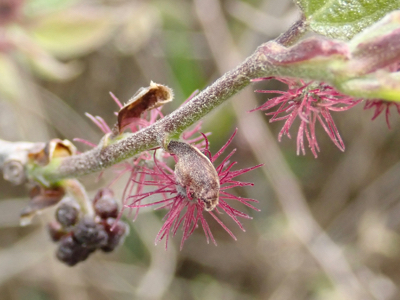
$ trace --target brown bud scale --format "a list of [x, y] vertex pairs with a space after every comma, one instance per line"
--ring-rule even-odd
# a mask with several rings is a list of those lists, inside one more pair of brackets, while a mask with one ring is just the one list
[[218, 174], [210, 160], [201, 152], [196, 148], [186, 143], [175, 141], [171, 141], [168, 145], [168, 151], [177, 156], [178, 160], [175, 166], [175, 172], [177, 184], [185, 189], [186, 195], [195, 199], [196, 201], [198, 199], [205, 203], [205, 211], [211, 211], [218, 205], [220, 185]]
[[136, 119], [140, 117], [143, 112], [159, 107], [173, 100], [173, 93], [171, 89], [166, 86], [159, 84], [157, 84], [151, 81], [149, 87], [143, 88], [145, 87], [140, 88], [137, 92], [121, 109], [118, 113], [118, 121], [117, 125], [118, 129], [118, 133], [114, 131], [114, 135], [120, 134], [130, 124]]

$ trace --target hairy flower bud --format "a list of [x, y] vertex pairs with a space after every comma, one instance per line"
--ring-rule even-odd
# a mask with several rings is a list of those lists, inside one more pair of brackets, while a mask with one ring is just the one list
[[61, 261], [65, 263], [70, 266], [75, 266], [78, 262], [86, 260], [91, 253], [96, 250], [93, 248], [87, 248], [78, 243], [71, 235], [69, 235], [62, 238], [56, 253], [56, 257]]
[[56, 212], [56, 218], [59, 223], [64, 227], [68, 227], [73, 225], [78, 221], [79, 213], [78, 209], [69, 203], [62, 203], [58, 208]]
[[108, 235], [108, 240], [106, 245], [100, 248], [104, 252], [111, 252], [121, 244], [122, 244], [126, 236], [129, 232], [129, 226], [122, 221], [121, 220], [117, 220], [113, 218], [109, 218], [103, 222], [107, 233]]
[[97, 223], [92, 219], [87, 217], [82, 219], [76, 226], [73, 231], [73, 235], [76, 241], [86, 247], [98, 248], [106, 245], [108, 238], [107, 234], [105, 231], [103, 226]]
[[105, 188], [104, 188], [100, 190], [99, 191], [96, 195], [93, 202], [93, 206], [96, 214], [102, 218], [103, 219], [112, 218], [116, 218], [118, 215], [118, 205], [114, 197], [114, 194], [111, 189]]
[[178, 161], [175, 166], [176, 183], [183, 189], [181, 190], [177, 189], [190, 199], [199, 199], [204, 203], [206, 211], [211, 211], [218, 205], [220, 185], [218, 174], [210, 160], [196, 148], [186, 143], [175, 141], [171, 141], [168, 145], [168, 150], [170, 153], [175, 154], [178, 159]]

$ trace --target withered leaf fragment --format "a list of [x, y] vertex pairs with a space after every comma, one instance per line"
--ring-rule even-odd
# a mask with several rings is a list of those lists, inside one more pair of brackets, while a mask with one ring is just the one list
[[58, 187], [46, 188], [40, 185], [35, 185], [31, 190], [29, 195], [31, 199], [27, 207], [22, 210], [20, 214], [20, 224], [25, 225], [30, 224], [32, 219], [37, 212], [44, 209], [52, 206], [58, 203], [65, 195], [65, 191], [63, 187]]
[[47, 165], [53, 158], [57, 158], [71, 156], [76, 153], [76, 148], [69, 140], [52, 139], [47, 143], [37, 144], [39, 145], [29, 152], [28, 156], [30, 160], [41, 166]]
[[172, 90], [168, 87], [160, 84], [157, 84], [151, 81], [149, 87], [144, 87], [140, 88], [134, 96], [122, 107], [118, 113], [118, 134], [122, 133], [124, 129], [141, 116], [143, 112], [159, 107], [166, 103], [170, 102], [173, 98], [173, 94]]
[[178, 161], [175, 166], [175, 172], [177, 184], [185, 190], [181, 191], [187, 196], [196, 200], [198, 199], [205, 203], [205, 211], [211, 211], [219, 204], [219, 197], [220, 183], [218, 174], [210, 160], [201, 152], [196, 148], [186, 143], [175, 141], [170, 141], [167, 150], [171, 153], [177, 155]]

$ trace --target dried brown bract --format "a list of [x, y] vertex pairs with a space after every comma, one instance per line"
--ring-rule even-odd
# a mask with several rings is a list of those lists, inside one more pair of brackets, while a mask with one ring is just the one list
[[204, 202], [204, 209], [207, 211], [211, 211], [218, 205], [219, 199], [220, 182], [218, 174], [210, 160], [201, 152], [196, 148], [186, 143], [175, 141], [171, 141], [168, 145], [168, 151], [173, 154], [179, 159], [175, 166], [176, 184], [182, 188], [181, 194], [182, 193], [189, 198], [194, 199], [198, 199]]
[[151, 81], [149, 87], [145, 87], [140, 88], [137, 92], [121, 109], [118, 114], [118, 134], [119, 134], [136, 119], [140, 117], [143, 112], [162, 106], [166, 103], [171, 102], [173, 98], [173, 94], [172, 90], [168, 87], [160, 84], [157, 84]]
[[25, 225], [29, 224], [34, 216], [40, 211], [44, 209], [52, 206], [58, 203], [65, 195], [65, 191], [63, 187], [58, 187], [46, 188], [40, 185], [35, 185], [31, 190], [29, 195], [31, 199], [28, 206], [23, 209], [20, 214], [20, 221], [21, 225]]
[[69, 140], [52, 139], [48, 143], [38, 144], [37, 147], [29, 152], [28, 156], [32, 161], [41, 166], [45, 166], [54, 158], [58, 158], [70, 156], [76, 154], [76, 148]]

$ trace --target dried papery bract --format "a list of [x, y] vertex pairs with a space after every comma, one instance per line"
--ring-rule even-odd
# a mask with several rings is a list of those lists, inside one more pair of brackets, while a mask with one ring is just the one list
[[167, 148], [168, 151], [176, 156], [178, 160], [175, 166], [175, 176], [177, 184], [184, 189], [183, 193], [190, 199], [194, 199], [194, 201], [200, 200], [204, 203], [206, 211], [211, 211], [218, 205], [220, 185], [218, 174], [210, 160], [196, 148], [187, 143], [176, 141], [170, 141]]
[[83, 186], [75, 179], [62, 180], [57, 184], [46, 186], [36, 182], [30, 191], [30, 197], [31, 199], [27, 206], [21, 211], [20, 218], [20, 225], [29, 225], [35, 215], [45, 209], [56, 205], [63, 199], [66, 194], [69, 194], [76, 202], [78, 209], [82, 214], [93, 215], [93, 210], [89, 199]]
[[[36, 178], [41, 183], [35, 183], [30, 192], [30, 197], [31, 199], [27, 206], [22, 211], [20, 215], [20, 221], [21, 225], [26, 225], [31, 223], [31, 221], [35, 214], [44, 209], [56, 205], [63, 198], [66, 192], [65, 189], [67, 187], [60, 183], [54, 184], [49, 184]], [[76, 153], [76, 148], [70, 141], [66, 140], [53, 139], [46, 143], [38, 144], [29, 151], [27, 155], [28, 161], [27, 163], [31, 169], [37, 166], [44, 166], [50, 163], [53, 159], [65, 157], [73, 155]]]
[[46, 143], [41, 145], [37, 147], [30, 152], [28, 156], [30, 160], [34, 163], [38, 165], [43, 166], [47, 165], [53, 158], [60, 158], [70, 156], [76, 154], [76, 147], [68, 140], [53, 139]]
[[61, 201], [65, 194], [64, 188], [58, 187], [46, 188], [40, 185], [35, 185], [30, 192], [30, 197], [31, 199], [27, 207], [22, 210], [20, 214], [20, 225], [27, 225], [31, 223], [33, 217], [40, 211], [46, 208], [53, 206]]
[[143, 88], [145, 87], [140, 88], [134, 96], [122, 107], [118, 113], [118, 122], [117, 126], [118, 132], [114, 132], [113, 128], [113, 134], [117, 135], [123, 132], [123, 130], [133, 122], [137, 121], [137, 119], [141, 116], [143, 112], [159, 107], [167, 103], [172, 101], [173, 97], [173, 93], [171, 89], [166, 86], [159, 84], [157, 84], [151, 81], [149, 87]]

